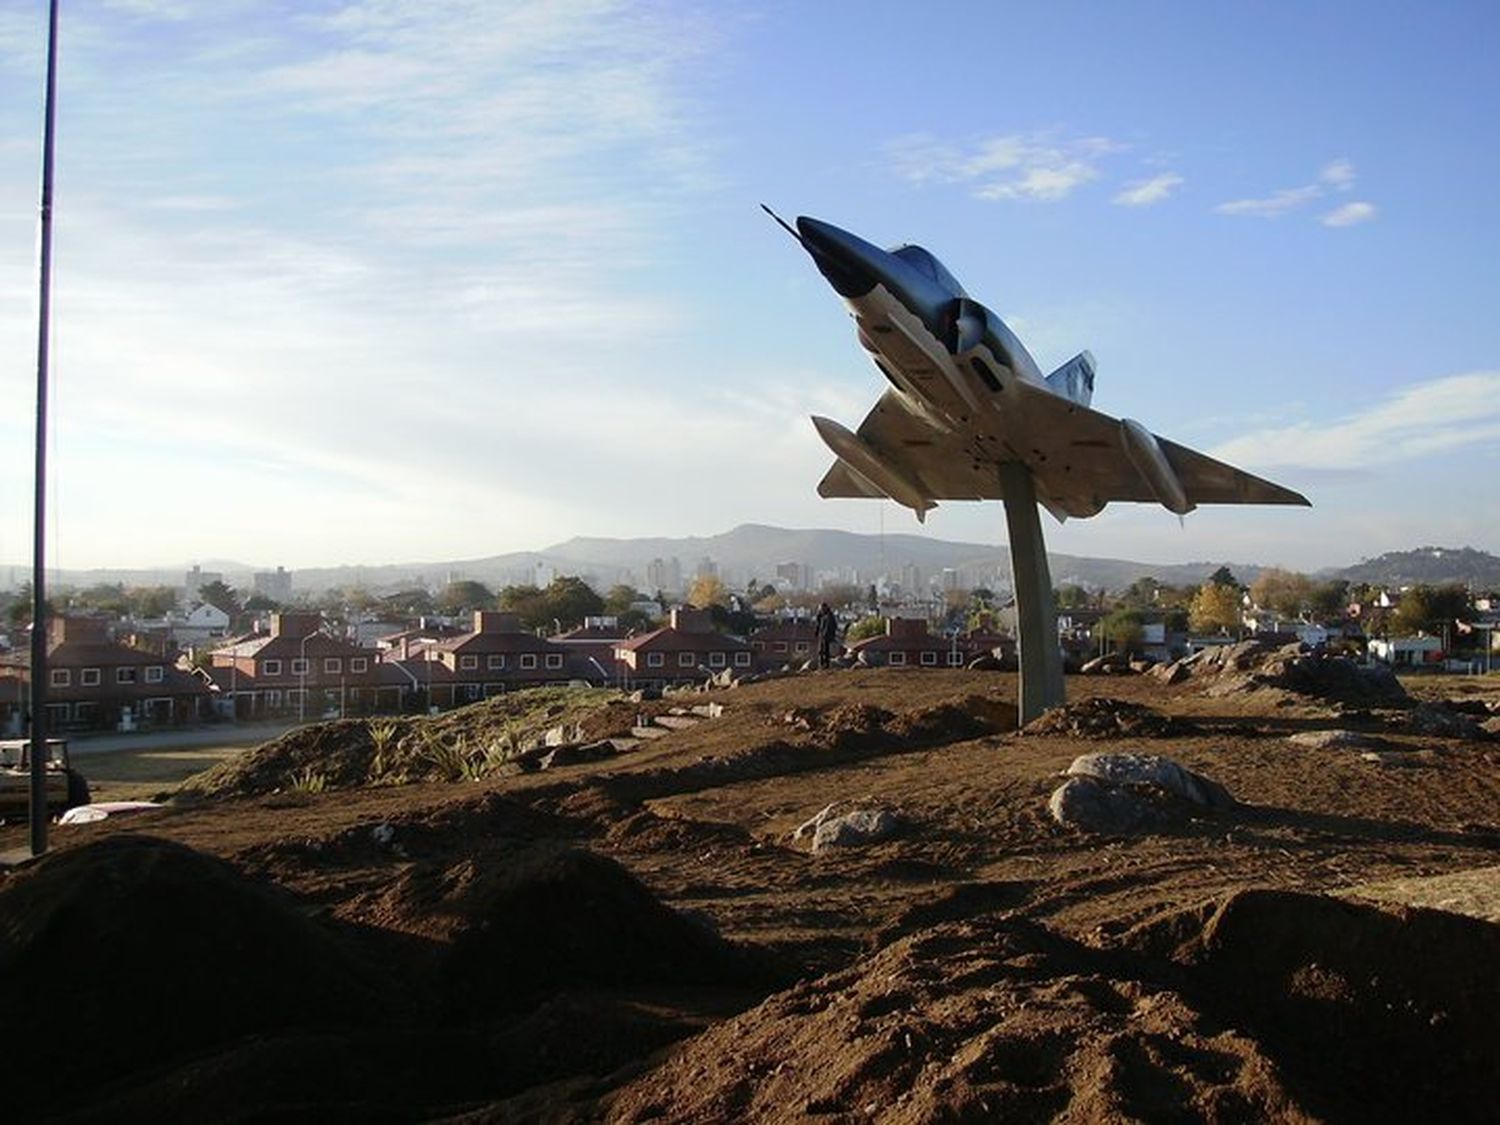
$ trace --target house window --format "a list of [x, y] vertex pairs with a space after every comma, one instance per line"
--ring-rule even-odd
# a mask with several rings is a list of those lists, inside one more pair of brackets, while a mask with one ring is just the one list
[[937, 666], [938, 662], [938, 653], [930, 650], [920, 652], [920, 663], [924, 666]]
[[784, 653], [788, 651], [788, 645], [786, 641], [776, 641], [773, 645], [773, 652]]
[[488, 668], [492, 670], [500, 670], [505, 668], [505, 654], [490, 654], [488, 657]]
[[726, 653], [716, 651], [710, 653], [708, 659], [709, 666], [715, 668], [723, 668], [726, 664]]
[[893, 651], [889, 654], [888, 663], [893, 666], [903, 665], [907, 664], [906, 653], [901, 651]]
[[52, 669], [50, 675], [51, 686], [56, 687], [68, 687], [71, 683], [71, 671], [68, 669]]
[[482, 690], [482, 685], [478, 684], [468, 684], [464, 686], [466, 698], [470, 701], [476, 701], [481, 698]]
[[266, 659], [262, 665], [262, 671], [265, 676], [277, 676], [281, 674], [282, 670], [282, 661], [278, 659]]
[[368, 657], [353, 657], [350, 661], [350, 672], [356, 674], [366, 673], [368, 670]]
[[795, 645], [795, 653], [804, 654], [808, 652], [810, 647], [808, 642], [804, 641], [798, 641]]
[[145, 683], [158, 684], [164, 681], [164, 670], [162, 666], [150, 666], [145, 669]]
[[549, 669], [560, 669], [563, 665], [563, 658], [561, 654], [547, 654], [545, 658], [545, 666]]
[[696, 653], [687, 651], [679, 652], [678, 661], [680, 667], [695, 667], [697, 663]]
[[748, 667], [751, 662], [751, 654], [748, 652], [741, 651], [734, 654], [734, 665], [737, 667]]
[[459, 659], [459, 668], [462, 670], [477, 670], [478, 666], [478, 659], [477, 655], [462, 655]]
[[959, 667], [963, 665], [964, 654], [957, 651], [949, 652], [948, 659], [948, 663], [950, 667]]
[[646, 663], [648, 667], [662, 667], [664, 664], [664, 654], [659, 652], [652, 652], [647, 654]]
[[537, 656], [533, 653], [523, 653], [520, 658], [520, 667], [524, 670], [535, 669], [537, 665]]
[[117, 668], [116, 673], [116, 680], [118, 684], [134, 684], [137, 680], [137, 669], [133, 667], [122, 666]]
[[309, 661], [305, 658], [293, 658], [290, 663], [290, 671], [292, 675], [305, 675], [309, 668]]
[[272, 689], [265, 692], [265, 700], [267, 708], [274, 709], [279, 709], [282, 705], [282, 692], [278, 689]]
[[99, 685], [101, 677], [100, 669], [96, 668], [83, 668], [80, 673], [80, 685], [86, 687]]
[[342, 659], [338, 657], [325, 657], [323, 663], [323, 671], [328, 674], [340, 674], [342, 671]]

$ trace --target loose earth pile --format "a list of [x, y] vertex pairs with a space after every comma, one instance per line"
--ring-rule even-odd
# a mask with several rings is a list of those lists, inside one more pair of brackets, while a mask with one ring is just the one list
[[[1290, 710], [1266, 692], [1216, 696], [1147, 677], [1070, 684], [1078, 700], [1050, 718], [1045, 738], [1013, 730], [1014, 676], [966, 671], [860, 670], [799, 676], [712, 693], [724, 717], [688, 724], [604, 759], [541, 771], [435, 781], [419, 770], [372, 776], [369, 727], [327, 723], [267, 745], [194, 789], [193, 800], [128, 821], [56, 829], [53, 855], [0, 876], [0, 1019], [15, 1035], [7, 1116], [19, 1120], [737, 1120], [1484, 1120], [1500, 1062], [1500, 750], [1492, 743], [1309, 702]], [[1071, 764], [1078, 776], [1135, 788], [1196, 778], [1191, 812], [1105, 832], [1058, 822], [1047, 805]], [[796, 830], [830, 807], [887, 813], [895, 831], [816, 850]], [[589, 737], [641, 719], [639, 704], [580, 699], [566, 715], [537, 700], [538, 721]], [[1354, 751], [1288, 736], [1335, 729], [1362, 732], [1413, 764], [1393, 771]], [[471, 740], [503, 740], [518, 711], [444, 715]], [[1406, 907], [1427, 888], [1470, 916]], [[324, 772], [325, 789], [286, 782], [311, 767]], [[413, 746], [435, 735], [414, 719], [403, 732]]]

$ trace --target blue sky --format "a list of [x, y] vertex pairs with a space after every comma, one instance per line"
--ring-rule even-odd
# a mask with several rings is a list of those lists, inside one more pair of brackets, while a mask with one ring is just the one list
[[[756, 204], [827, 219], [880, 243], [921, 242], [1018, 331], [1046, 370], [1087, 346], [1099, 362], [1095, 405], [1307, 493], [1313, 509], [1205, 509], [1180, 522], [1160, 508], [1117, 504], [1093, 520], [1045, 524], [1052, 550], [1159, 561], [1231, 559], [1312, 569], [1424, 543], [1500, 549], [1500, 357], [1498, 8], [1494, 4], [1266, 3], [713, 3], [78, 0], [64, 3], [57, 191], [52, 558], [60, 567], [145, 566], [216, 557], [295, 566], [473, 557], [544, 546], [567, 537], [712, 534], [742, 522], [914, 532], [909, 512], [887, 503], [819, 500], [813, 491], [829, 460], [806, 415], [825, 412], [855, 427], [884, 385], [856, 345], [840, 302]], [[9, 403], [0, 432], [0, 560], [24, 562], [29, 553], [36, 215], [44, 3], [0, 5], [0, 370]], [[1004, 518], [998, 505], [951, 503], [930, 514], [923, 534], [998, 543]]]

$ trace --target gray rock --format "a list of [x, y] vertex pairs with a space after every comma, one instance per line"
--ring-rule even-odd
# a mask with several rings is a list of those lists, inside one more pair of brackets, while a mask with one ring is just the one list
[[1376, 745], [1376, 741], [1358, 732], [1340, 729], [1299, 732], [1290, 736], [1286, 740], [1293, 745], [1314, 749], [1366, 749]]
[[1118, 787], [1146, 785], [1154, 787], [1201, 806], [1219, 808], [1234, 806], [1235, 801], [1224, 787], [1162, 756], [1136, 753], [1098, 753], [1078, 756], [1066, 771], [1069, 776], [1091, 778]]
[[538, 761], [538, 768], [542, 770], [596, 760], [613, 755], [616, 751], [614, 745], [608, 739], [597, 742], [585, 744], [568, 744], [555, 747]]
[[1070, 778], [1053, 792], [1048, 803], [1049, 812], [1057, 823], [1064, 826], [1090, 832], [1114, 835], [1133, 832], [1150, 823], [1153, 818], [1153, 809], [1147, 801], [1129, 790], [1088, 776], [1076, 776]]
[[1418, 764], [1418, 759], [1409, 751], [1368, 751], [1361, 754], [1361, 760], [1380, 767], [1406, 767]]
[[1407, 718], [1406, 729], [1420, 735], [1476, 740], [1485, 738], [1488, 732], [1477, 722], [1467, 715], [1454, 711], [1443, 705], [1423, 702], [1412, 709]]
[[1185, 660], [1181, 660], [1168, 663], [1157, 664], [1147, 673], [1154, 678], [1168, 685], [1174, 685], [1190, 678], [1191, 672], [1189, 661]]
[[811, 851], [817, 853], [829, 847], [844, 847], [876, 842], [892, 835], [901, 825], [901, 818], [891, 810], [879, 807], [859, 807], [840, 813], [843, 802], [832, 802], [797, 828], [792, 834], [793, 840], [812, 839]]
[[840, 802], [832, 802], [826, 806], [819, 812], [799, 826], [792, 834], [792, 840], [800, 840], [808, 836], [815, 834], [818, 827], [833, 816]]
[[823, 819], [814, 831], [811, 850], [815, 854], [827, 848], [856, 846], [877, 842], [893, 835], [900, 825], [900, 819], [891, 809], [877, 808], [857, 808], [847, 813]]

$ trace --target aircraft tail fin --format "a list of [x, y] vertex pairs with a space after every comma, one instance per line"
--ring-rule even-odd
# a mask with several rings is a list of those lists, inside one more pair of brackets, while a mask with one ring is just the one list
[[1054, 393], [1081, 405], [1088, 406], [1091, 400], [1095, 376], [1095, 361], [1090, 352], [1085, 350], [1062, 365], [1046, 377], [1046, 383]]

